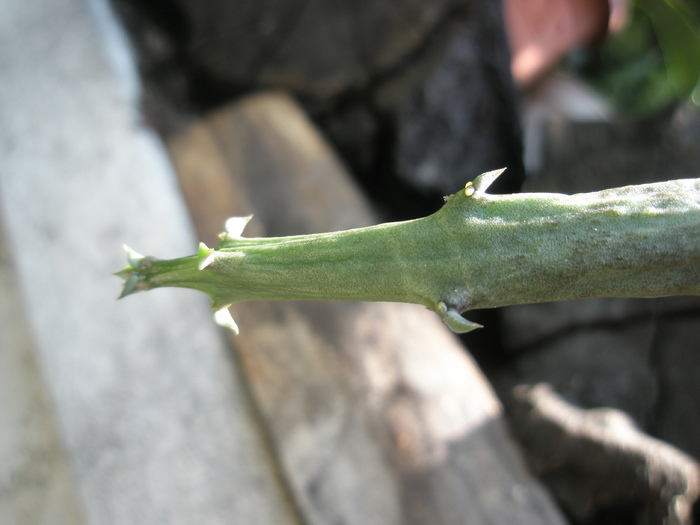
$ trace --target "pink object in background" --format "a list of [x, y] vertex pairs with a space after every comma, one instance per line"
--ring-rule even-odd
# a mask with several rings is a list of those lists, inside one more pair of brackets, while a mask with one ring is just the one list
[[617, 31], [623, 27], [627, 18], [627, 0], [504, 0], [504, 16], [512, 53], [511, 70], [516, 84], [520, 87], [526, 87], [554, 65], [568, 52], [577, 47], [589, 44], [602, 37], [609, 31]]

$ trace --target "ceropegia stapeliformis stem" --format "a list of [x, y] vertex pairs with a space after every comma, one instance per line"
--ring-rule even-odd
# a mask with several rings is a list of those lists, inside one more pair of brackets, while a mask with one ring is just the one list
[[327, 300], [404, 302], [421, 304], [438, 313], [446, 324], [456, 332], [465, 332], [480, 326], [459, 315], [466, 310], [536, 302], [596, 297], [647, 297], [700, 294], [700, 178], [624, 187], [592, 193], [571, 195], [540, 193], [492, 195], [485, 191], [503, 170], [485, 173], [448, 198], [441, 210], [424, 218], [337, 232], [272, 238], [246, 238], [241, 235], [250, 217], [228, 219], [219, 244], [213, 248], [201, 244], [197, 255], [170, 260], [142, 256], [127, 248], [128, 265], [117, 274], [125, 280], [122, 297], [137, 291], [169, 286], [191, 288], [209, 294], [218, 323], [238, 330], [226, 308], [234, 302], [253, 300]]

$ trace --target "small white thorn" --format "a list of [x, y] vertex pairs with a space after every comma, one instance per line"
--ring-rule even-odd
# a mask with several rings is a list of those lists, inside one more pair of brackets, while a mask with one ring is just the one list
[[121, 293], [118, 298], [121, 299], [131, 294], [136, 292], [139, 279], [138, 275], [132, 275], [127, 278], [124, 285]]
[[239, 329], [237, 325], [233, 319], [228, 309], [228, 305], [224, 307], [214, 311], [214, 319], [217, 324], [223, 327], [232, 330], [237, 336], [239, 333]]
[[137, 269], [145, 257], [128, 246], [128, 245], [124, 244], [123, 247], [126, 253], [127, 259], [130, 266]]
[[443, 301], [439, 302], [435, 311], [439, 314], [444, 324], [448, 326], [452, 331], [459, 334], [466, 333], [472, 330], [483, 327], [480, 324], [469, 321], [461, 315], [453, 308], [449, 308]]
[[488, 189], [491, 185], [507, 168], [503, 168], [501, 169], [495, 170], [484, 173], [478, 176], [473, 182], [473, 187], [475, 191], [484, 192]]
[[232, 239], [240, 239], [245, 228], [253, 217], [253, 215], [242, 217], [231, 217], [225, 221], [225, 231], [218, 236], [223, 240]]
[[212, 249], [208, 248], [204, 242], [200, 242], [198, 253], [198, 266], [199, 270], [203, 270], [208, 266], [215, 260], [216, 256], [216, 252]]

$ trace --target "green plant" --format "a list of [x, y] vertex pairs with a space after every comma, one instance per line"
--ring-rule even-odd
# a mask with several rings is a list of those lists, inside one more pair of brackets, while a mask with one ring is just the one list
[[686, 99], [696, 107], [700, 107], [700, 6], [695, 0], [634, 0], [631, 19], [623, 31], [609, 35], [602, 45], [576, 56], [584, 59], [577, 68], [581, 74], [606, 94], [616, 107], [627, 113], [640, 115], [653, 113], [680, 99]]
[[117, 274], [125, 280], [122, 297], [141, 290], [170, 286], [192, 288], [210, 295], [217, 322], [237, 330], [227, 308], [234, 302], [252, 300], [333, 300], [405, 302], [422, 304], [439, 314], [445, 323], [456, 332], [465, 332], [480, 326], [459, 315], [465, 310], [525, 303], [593, 297], [649, 297], [700, 293], [700, 179], [632, 186], [579, 195], [539, 194], [490, 195], [485, 191], [503, 170], [483, 174], [447, 199], [443, 208], [424, 218], [338, 232], [273, 238], [243, 238], [242, 232], [250, 217], [229, 219], [219, 244], [212, 249], [200, 243], [199, 254], [167, 261], [142, 256], [127, 248], [128, 265]]

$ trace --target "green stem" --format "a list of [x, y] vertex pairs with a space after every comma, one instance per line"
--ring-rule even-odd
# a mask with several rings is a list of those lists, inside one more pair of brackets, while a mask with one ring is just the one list
[[[167, 286], [194, 288], [210, 295], [214, 308], [220, 312], [234, 302], [250, 300], [332, 300], [405, 302], [421, 304], [439, 313], [449, 326], [460, 333], [478, 327], [457, 314], [461, 311], [524, 303], [596, 297], [650, 297], [700, 293], [700, 180], [685, 180], [621, 188], [580, 195], [539, 194], [491, 195], [484, 192], [500, 171], [482, 175], [459, 192], [447, 198], [445, 206], [433, 215], [420, 219], [339, 232], [276, 238], [244, 238], [240, 235], [248, 219], [235, 219], [214, 250], [201, 245], [199, 255], [167, 261], [143, 258], [130, 251], [130, 265], [118, 274], [126, 280], [123, 296], [138, 290]], [[228, 317], [223, 322], [235, 326]]]

